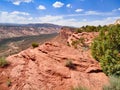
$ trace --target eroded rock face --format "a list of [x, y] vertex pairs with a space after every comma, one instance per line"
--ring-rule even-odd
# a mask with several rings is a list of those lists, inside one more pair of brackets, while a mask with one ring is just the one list
[[83, 38], [86, 45], [91, 46], [91, 44], [93, 40], [98, 34], [98, 32], [83, 32], [81, 33], [74, 33], [70, 36], [69, 37], [67, 41], [70, 45], [71, 46], [72, 46], [72, 42], [75, 41], [80, 40], [78, 39]]
[[[37, 48], [34, 49], [30, 48], [15, 55], [8, 57], [7, 59], [11, 64], [10, 63], [10, 68], [8, 68], [7, 72], [12, 83], [12, 87], [11, 85], [8, 90], [71, 90], [72, 87], [82, 86], [86, 86], [87, 87], [91, 90], [102, 90], [102, 86], [108, 83], [108, 79], [107, 77], [102, 71], [98, 62], [92, 58], [91, 53], [90, 55], [90, 50], [80, 51], [64, 44], [56, 41], [50, 41], [52, 42], [47, 42]], [[75, 69], [71, 69], [65, 66], [65, 65], [68, 60], [72, 60], [73, 63], [75, 67]], [[92, 39], [87, 39], [88, 41], [86, 42], [88, 42]]]

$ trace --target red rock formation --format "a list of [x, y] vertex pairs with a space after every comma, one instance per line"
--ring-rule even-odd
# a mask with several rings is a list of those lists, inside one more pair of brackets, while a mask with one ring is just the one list
[[75, 41], [80, 40], [78, 39], [83, 38], [85, 42], [86, 45], [90, 46], [93, 40], [98, 34], [98, 32], [84, 32], [80, 33], [76, 33], [78, 34], [74, 33], [70, 36], [69, 37], [67, 41], [68, 43], [69, 41], [70, 46], [72, 46], [72, 42]]
[[[53, 41], [47, 42], [37, 48], [34, 49], [30, 48], [21, 52], [18, 54], [8, 57], [7, 60], [11, 63], [7, 70], [2, 72], [0, 75], [3, 75], [3, 72], [6, 73], [5, 76], [9, 76], [10, 81], [11, 79], [12, 84], [9, 88], [5, 89], [12, 90], [71, 90], [72, 87], [82, 86], [86, 86], [87, 87], [91, 90], [102, 90], [102, 86], [107, 83], [108, 83], [108, 78], [102, 71], [98, 62], [92, 58], [91, 53], [90, 55], [90, 50], [86, 50], [80, 51], [71, 47], [68, 46], [63, 43], [58, 42], [59, 40], [57, 41]], [[65, 65], [68, 60], [72, 60], [73, 63], [75, 67], [75, 69], [70, 69], [67, 67]], [[83, 36], [87, 39], [86, 43], [90, 41], [91, 42], [94, 33], [87, 33], [88, 36]], [[81, 33], [80, 36], [83, 34], [84, 35], [84, 33]]]

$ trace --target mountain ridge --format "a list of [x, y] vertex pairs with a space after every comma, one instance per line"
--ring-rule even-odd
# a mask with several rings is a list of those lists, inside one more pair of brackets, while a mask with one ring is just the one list
[[18, 37], [25, 36], [34, 35], [47, 34], [58, 33], [60, 29], [62, 26], [51, 24], [45, 24], [47, 23], [40, 24], [36, 23], [38, 24], [0, 24], [0, 39], [9, 38], [14, 37]]

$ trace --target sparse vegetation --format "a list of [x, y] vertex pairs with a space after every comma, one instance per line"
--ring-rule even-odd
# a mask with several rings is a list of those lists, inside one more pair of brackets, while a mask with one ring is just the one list
[[85, 87], [80, 86], [78, 87], [71, 89], [73, 90], [89, 90]]
[[93, 43], [92, 44], [92, 55], [96, 60], [100, 62], [103, 72], [107, 74], [107, 75], [111, 75], [120, 76], [120, 25], [114, 25], [116, 26], [112, 26], [107, 28], [109, 30], [107, 31], [103, 29], [101, 29], [99, 36], [96, 38], [95, 39]]
[[6, 57], [0, 57], [0, 67], [4, 67], [8, 65], [8, 63], [5, 58]]
[[35, 48], [39, 46], [39, 44], [35, 42], [33, 44], [32, 42], [32, 47]]
[[110, 84], [109, 85], [105, 85], [103, 88], [103, 90], [120, 90], [120, 78], [118, 78], [113, 76], [111, 77], [110, 78]]
[[106, 27], [107, 26], [103, 26], [103, 27], [99, 25], [100, 26], [92, 26], [86, 25], [88, 26], [84, 26], [80, 28], [78, 28], [74, 31], [77, 33], [88, 32], [99, 32], [100, 30], [101, 29]]
[[6, 83], [7, 86], [10, 87], [12, 83], [10, 79], [8, 79]]
[[70, 46], [69, 42], [67, 42], [67, 46]]
[[82, 33], [82, 30], [80, 28], [76, 28], [75, 31], [77, 33]]
[[85, 43], [85, 39], [82, 37], [77, 40], [73, 41], [72, 42], [72, 47], [73, 45], [76, 50], [79, 46], [84, 47], [82, 48], [87, 50], [89, 46]]
[[71, 45], [72, 43], [72, 47], [73, 45], [76, 50], [78, 47], [79, 41], [77, 39], [76, 41], [72, 41]]
[[75, 69], [75, 66], [71, 60], [67, 60], [65, 66], [70, 68], [71, 69]]

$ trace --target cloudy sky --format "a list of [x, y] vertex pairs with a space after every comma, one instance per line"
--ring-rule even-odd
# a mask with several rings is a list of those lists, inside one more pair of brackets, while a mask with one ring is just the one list
[[71, 26], [79, 27], [85, 25], [103, 25], [113, 23], [115, 22], [113, 21], [119, 18], [120, 18], [120, 0], [0, 0], [0, 23], [20, 23], [24, 24], [29, 23], [51, 23], [60, 25]]

